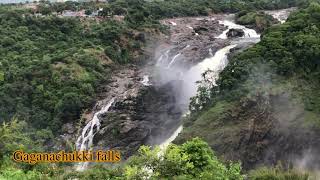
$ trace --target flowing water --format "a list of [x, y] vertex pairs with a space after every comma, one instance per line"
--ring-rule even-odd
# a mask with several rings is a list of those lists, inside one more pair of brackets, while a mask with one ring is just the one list
[[180, 53], [176, 55], [172, 58], [172, 59], [170, 63], [169, 63], [167, 68], [169, 68], [174, 64], [177, 59], [181, 54]]
[[[233, 16], [226, 16], [226, 19], [218, 22], [228, 28], [224, 32], [215, 38], [227, 39], [227, 33], [231, 28], [242, 29], [245, 33], [244, 37], [238, 38], [231, 40], [231, 44], [219, 50], [213, 54], [211, 48], [209, 51], [210, 56], [201, 62], [187, 70], [178, 69], [179, 62], [183, 57], [181, 52], [191, 46], [187, 45], [183, 50], [176, 52], [174, 56], [170, 56], [171, 48], [161, 53], [156, 63], [156, 67], [159, 68], [162, 75], [166, 82], [178, 80], [183, 82], [183, 87], [179, 93], [180, 97], [177, 97], [183, 102], [181, 105], [187, 115], [188, 111], [187, 108], [191, 97], [195, 96], [197, 92], [197, 83], [195, 82], [202, 80], [202, 74], [208, 70], [211, 70], [214, 74], [213, 85], [219, 74], [227, 65], [228, 61], [227, 57], [230, 52], [230, 50], [243, 43], [251, 42], [256, 43], [260, 41], [260, 36], [256, 31], [234, 23], [233, 20]], [[76, 143], [77, 150], [82, 151], [92, 149], [94, 135], [100, 130], [100, 124], [99, 115], [108, 112], [115, 99], [112, 99], [99, 111], [95, 113], [92, 119], [83, 129]], [[172, 141], [174, 141], [179, 134], [183, 129], [183, 125], [179, 125], [174, 131], [168, 131], [171, 135], [164, 139], [158, 144], [163, 152]], [[141, 83], [146, 86], [151, 86], [149, 75], [144, 75]], [[77, 170], [82, 170], [87, 167], [87, 163], [82, 163], [77, 166]], [[178, 25], [176, 23], [172, 22], [170, 22], [174, 26]], [[288, 15], [288, 11], [287, 11], [286, 18]], [[190, 29], [190, 27], [185, 27]]]
[[227, 55], [230, 51], [233, 48], [237, 46], [234, 44], [225, 47], [219, 50], [211, 57], [205, 59], [201, 62], [199, 63], [184, 74], [183, 78], [184, 82], [184, 87], [182, 88], [185, 102], [188, 104], [191, 97], [196, 95], [197, 91], [197, 82], [202, 80], [202, 74], [207, 71], [209, 70], [217, 74], [216, 78], [218, 78], [218, 76], [219, 72], [223, 70], [227, 64]]
[[[220, 72], [226, 67], [228, 62], [227, 57], [231, 49], [241, 44], [250, 42], [253, 43], [258, 43], [260, 40], [260, 35], [255, 30], [244, 27], [246, 26], [239, 25], [234, 23], [234, 15], [228, 15], [225, 20], [219, 21], [219, 24], [222, 24], [228, 28], [224, 32], [215, 38], [228, 39], [227, 34], [230, 29], [242, 29], [244, 32], [244, 37], [238, 38], [231, 41], [231, 45], [225, 47], [219, 50], [211, 57], [207, 58], [201, 62], [190, 69], [181, 76], [184, 83], [184, 87], [182, 89], [182, 93], [185, 101], [189, 104], [189, 98], [195, 96], [197, 92], [197, 84], [196, 82], [201, 80], [202, 74], [208, 70], [211, 70], [214, 74], [213, 84], [214, 86]], [[289, 15], [293, 11], [297, 8], [289, 8], [291, 9], [286, 9], [274, 11], [267, 11], [266, 13], [271, 15], [282, 23], [286, 21]], [[181, 124], [173, 133], [170, 137], [163, 141], [160, 145], [161, 150], [164, 151], [170, 143], [176, 139], [176, 138], [183, 129]], [[212, 51], [210, 55], [212, 55]]]
[[236, 24], [231, 20], [222, 20], [224, 21], [219, 21], [219, 24], [223, 24], [223, 25], [228, 27], [229, 28], [222, 33], [222, 34], [217, 37], [217, 38], [224, 39], [228, 39], [227, 34], [230, 29], [241, 29], [243, 30], [245, 35], [241, 38], [260, 38], [260, 36], [255, 30], [247, 28], [244, 26]]
[[[95, 113], [91, 121], [88, 122], [86, 126], [82, 129], [82, 133], [81, 134], [78, 138], [76, 144], [77, 151], [85, 151], [92, 150], [93, 140], [93, 139], [95, 135], [100, 129], [101, 124], [100, 123], [99, 116], [109, 111], [109, 109], [113, 103], [115, 99], [114, 98], [110, 100], [106, 106], [102, 107], [102, 109]], [[77, 166], [77, 170], [83, 170], [87, 167], [88, 163], [79, 163]]]
[[298, 8], [293, 7], [293, 8], [284, 9], [280, 10], [266, 11], [265, 12], [265, 13], [270, 15], [272, 16], [280, 22], [281, 24], [286, 22], [287, 19], [289, 14], [297, 9]]
[[[174, 56], [166, 68], [171, 68], [171, 71], [174, 71], [173, 74], [181, 74], [173, 77], [183, 82], [183, 86], [180, 93], [179, 93], [182, 106], [185, 106], [186, 113], [188, 113], [187, 107], [190, 102], [190, 98], [196, 95], [197, 91], [197, 82], [201, 81], [203, 73], [209, 70], [214, 73], [214, 78], [212, 83], [215, 84], [215, 80], [217, 79], [219, 74], [226, 66], [228, 62], [227, 60], [227, 56], [231, 49], [242, 43], [253, 42], [257, 43], [260, 39], [260, 35], [256, 31], [234, 23], [232, 20], [233, 16], [227, 16], [227, 20], [219, 21], [219, 23], [227, 27], [227, 30], [223, 31], [217, 38], [223, 39], [227, 39], [227, 33], [231, 28], [238, 29], [242, 29], [245, 33], [244, 37], [239, 38], [232, 41], [231, 45], [225, 47], [219, 50], [214, 54], [209, 50], [210, 57], [203, 60], [203, 61], [192, 67], [188, 70], [183, 72], [179, 69], [175, 68], [172, 68], [172, 64], [177, 63], [177, 59], [182, 54], [179, 52]], [[176, 138], [183, 129], [181, 124], [167, 139], [163, 140], [160, 144], [160, 148], [163, 152], [171, 142], [176, 139]], [[161, 56], [157, 63], [158, 65], [163, 63], [163, 56]]]
[[149, 78], [149, 76], [148, 75], [144, 75], [143, 78], [144, 79], [140, 82], [145, 86], [150, 86], [151, 84]]

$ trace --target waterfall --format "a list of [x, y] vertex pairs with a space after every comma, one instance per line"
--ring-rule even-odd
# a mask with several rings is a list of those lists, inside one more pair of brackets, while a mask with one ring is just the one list
[[190, 98], [191, 97], [196, 95], [197, 91], [197, 81], [201, 81], [202, 79], [202, 74], [208, 70], [212, 70], [215, 75], [215, 81], [218, 77], [218, 74], [226, 67], [227, 63], [227, 55], [230, 51], [233, 48], [237, 46], [238, 45], [230, 45], [228, 46], [223, 48], [218, 51], [211, 57], [205, 59], [200, 63], [196, 65], [190, 69], [184, 74], [183, 79], [184, 82], [182, 90], [184, 92], [180, 93], [183, 95], [182, 100], [185, 104], [189, 104]]
[[151, 85], [149, 81], [149, 76], [148, 75], [144, 75], [143, 78], [144, 79], [140, 82], [145, 86], [150, 86]]
[[244, 26], [236, 24], [234, 22], [227, 20], [223, 20], [225, 21], [219, 21], [219, 24], [223, 24], [223, 25], [228, 27], [229, 28], [222, 33], [222, 34], [217, 37], [217, 38], [224, 39], [228, 39], [227, 34], [230, 29], [242, 29], [244, 31], [245, 35], [245, 36], [241, 38], [260, 38], [260, 36], [255, 30], [247, 28]]
[[213, 55], [212, 48], [210, 48], [209, 50], [209, 54], [212, 58]]
[[162, 54], [158, 59], [156, 65], [159, 65], [163, 60], [164, 55]]
[[163, 62], [167, 62], [169, 57], [170, 49], [168, 50], [163, 54], [161, 54], [161, 55], [158, 59], [156, 63], [156, 66], [160, 66]]
[[[93, 139], [95, 135], [100, 129], [101, 123], [100, 125], [99, 115], [103, 114], [109, 111], [109, 109], [114, 102], [115, 98], [114, 98], [110, 100], [107, 105], [102, 108], [102, 109], [95, 113], [91, 121], [88, 122], [86, 126], [82, 129], [82, 133], [81, 134], [78, 138], [76, 144], [77, 151], [87, 151], [92, 149], [93, 141]], [[76, 169], [82, 171], [80, 170], [84, 170], [87, 167], [88, 163], [86, 162], [84, 163], [80, 163], [77, 167]]]
[[[223, 70], [226, 67], [227, 63], [227, 55], [230, 51], [233, 48], [237, 46], [238, 45], [230, 45], [228, 46], [223, 48], [218, 51], [214, 54], [214, 56], [207, 58], [200, 63], [193, 67], [182, 76], [184, 84], [182, 90], [184, 104], [188, 104], [189, 102], [190, 97], [195, 96], [197, 92], [197, 86], [196, 82], [201, 80], [202, 78], [202, 74], [208, 70], [212, 70], [213, 71], [217, 74], [215, 78], [215, 81], [218, 77], [219, 72]], [[174, 141], [179, 134], [183, 129], [183, 125], [180, 125], [173, 133], [170, 137], [165, 140], [159, 145], [162, 152], [166, 151], [165, 150], [172, 141]]]
[[167, 67], [168, 68], [169, 68], [173, 65], [175, 61], [181, 54], [182, 53], [179, 53], [173, 57], [171, 61]]
[[[180, 52], [173, 57], [171, 61], [168, 65], [167, 68], [169, 68], [174, 64], [176, 60], [181, 54], [181, 52], [182, 52], [189, 48], [190, 46], [191, 45], [187, 45], [181, 50], [180, 51]], [[168, 53], [167, 56], [168, 58]]]
[[[183, 76], [179, 76], [184, 83], [183, 84], [182, 92], [179, 94], [183, 96], [181, 97], [182, 104], [189, 104], [191, 97], [196, 95], [197, 91], [197, 81], [202, 81], [202, 74], [208, 70], [211, 70], [214, 74], [213, 83], [215, 86], [215, 82], [218, 78], [219, 74], [227, 65], [228, 61], [227, 56], [230, 52], [230, 50], [234, 48], [238, 45], [242, 43], [251, 42], [258, 42], [260, 39], [260, 35], [256, 31], [234, 23], [228, 20], [218, 22], [229, 28], [216, 38], [224, 39], [228, 39], [227, 34], [228, 31], [233, 28], [237, 29], [241, 29], [245, 32], [245, 36], [236, 40], [232, 41], [232, 44], [223, 48], [219, 50], [214, 54], [210, 48], [209, 52], [212, 56], [203, 60], [203, 61], [194, 66], [186, 72], [183, 73]], [[163, 153], [171, 142], [174, 141], [179, 134], [183, 129], [183, 127], [181, 124], [173, 133], [170, 137], [164, 140], [160, 145], [161, 153]], [[178, 56], [180, 56], [180, 53], [173, 58], [168, 67], [172, 65]]]
[[177, 136], [178, 136], [181, 131], [182, 133], [183, 127], [181, 124], [177, 129], [178, 130], [175, 130], [173, 134], [167, 139], [162, 143], [159, 145], [161, 151], [164, 152], [170, 143], [175, 140]]
[[[170, 77], [168, 81], [181, 80], [183, 83], [181, 90], [178, 94], [182, 97], [182, 106], [188, 105], [191, 97], [196, 95], [197, 91], [197, 81], [202, 81], [202, 74], [208, 70], [210, 70], [214, 72], [213, 85], [217, 79], [219, 74], [226, 66], [228, 62], [227, 56], [230, 50], [242, 43], [249, 41], [256, 42], [260, 40], [260, 35], [256, 31], [234, 23], [232, 20], [224, 20], [218, 22], [228, 27], [224, 32], [215, 38], [227, 39], [227, 33], [231, 28], [242, 29], [245, 33], [244, 37], [231, 40], [231, 45], [225, 47], [219, 50], [215, 53], [212, 53], [212, 49], [209, 49], [210, 56], [188, 70], [183, 69], [178, 66], [173, 66], [176, 62], [178, 58], [182, 59], [184, 50], [185, 51], [191, 46], [189, 45], [178, 51], [176, 55], [170, 56], [171, 49], [162, 51], [156, 63], [156, 66], [163, 66], [163, 69], [160, 69], [163, 76]], [[78, 151], [85, 151], [92, 150], [93, 146], [93, 139], [96, 133], [99, 132], [101, 124], [99, 118], [100, 115], [108, 112], [115, 100], [115, 98], [113, 98], [104, 106], [99, 111], [94, 114], [92, 119], [86, 124], [76, 142], [76, 147]], [[162, 138], [159, 144], [161, 150], [163, 153], [169, 144], [176, 139], [176, 138], [183, 129], [183, 125], [179, 125], [173, 132], [174, 127], [166, 131], [166, 139]], [[149, 75], [144, 75], [141, 83], [146, 86], [150, 86]], [[77, 170], [83, 170], [87, 167], [88, 163], [79, 163], [76, 167]], [[178, 24], [171, 22], [173, 26]], [[190, 26], [188, 26], [189, 29], [194, 29]]]

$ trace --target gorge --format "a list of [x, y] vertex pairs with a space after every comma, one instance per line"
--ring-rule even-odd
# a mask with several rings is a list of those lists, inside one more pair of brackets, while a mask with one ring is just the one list
[[[153, 146], [160, 145], [161, 149], [165, 149], [179, 134], [184, 129], [181, 120], [183, 115], [188, 113], [190, 98], [196, 95], [198, 86], [205, 72], [210, 71], [211, 83], [214, 84], [219, 74], [228, 63], [228, 55], [231, 50], [243, 50], [260, 41], [260, 35], [256, 31], [234, 23], [234, 15], [214, 15], [209, 17], [183, 18], [169, 19], [163, 20], [162, 23], [170, 27], [170, 37], [162, 41], [156, 50], [155, 55], [155, 61], [151, 61], [141, 70], [137, 69], [129, 74], [120, 72], [119, 77], [130, 76], [128, 80], [120, 79], [115, 79], [115, 85], [111, 85], [113, 92], [107, 98], [98, 103], [95, 107], [101, 107], [101, 110], [95, 112], [92, 118], [83, 129], [77, 141], [76, 146], [78, 150], [89, 150], [102, 148], [103, 145], [108, 144], [108, 148], [112, 148], [121, 149], [125, 158], [133, 154], [141, 145], [146, 144]], [[244, 36], [229, 39], [226, 34], [233, 29], [239, 29], [244, 32]], [[88, 164], [82, 164], [77, 170], [84, 170]], [[281, 16], [281, 18], [288, 17], [289, 12]], [[275, 17], [277, 18], [278, 11], [274, 11]], [[272, 10], [268, 13], [273, 14]]]
[[[320, 23], [319, 19], [320, 9], [319, 0], [233, 0], [165, 0], [112, 0], [106, 1], [73, 1], [61, 2], [47, 1], [0, 4], [0, 179], [65, 179], [122, 179], [127, 180], [160, 179], [264, 180], [319, 180], [320, 158], [320, 104], [319, 81]], [[87, 151], [95, 157], [100, 150], [121, 153], [121, 161], [78, 161], [77, 152]], [[13, 161], [12, 154], [18, 149], [29, 155], [23, 162]], [[73, 156], [73, 160], [67, 161], [61, 158], [46, 160], [52, 154], [64, 154], [64, 151]]]

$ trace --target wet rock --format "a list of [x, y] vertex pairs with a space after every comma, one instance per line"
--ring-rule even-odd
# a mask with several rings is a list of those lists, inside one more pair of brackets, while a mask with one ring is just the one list
[[206, 32], [210, 30], [205, 27], [200, 26], [195, 28], [194, 29], [195, 33], [202, 34], [204, 32]]
[[[210, 48], [212, 53], [215, 53], [217, 49], [221, 48], [228, 44], [228, 40], [215, 38], [220, 35], [227, 28], [219, 23], [219, 15], [217, 15], [213, 17], [207, 17], [195, 18], [191, 17], [185, 18], [179, 18], [163, 20], [162, 23], [170, 26], [170, 38], [166, 45], [170, 44], [172, 50], [170, 50], [169, 59], [172, 59], [176, 54], [181, 53], [181, 55], [179, 58], [179, 66], [183, 68], [189, 68], [195, 64], [196, 64], [204, 59], [209, 56]], [[164, 50], [163, 49], [167, 50], [169, 48], [160, 46], [158, 51], [160, 52]], [[177, 25], [175, 26], [170, 25], [171, 21], [177, 22]]]
[[227, 36], [228, 38], [232, 38], [243, 37], [245, 35], [244, 31], [241, 29], [231, 29], [227, 32]]
[[101, 126], [102, 130], [95, 135], [94, 144], [100, 145], [100, 149], [107, 148], [118, 148], [122, 151], [122, 156], [126, 158], [135, 153], [138, 148], [142, 145], [147, 144], [148, 140], [153, 133], [157, 134], [157, 129], [165, 129], [169, 121], [175, 124], [178, 122], [182, 111], [175, 107], [176, 102], [172, 92], [172, 87], [170, 82], [168, 84], [160, 88], [156, 88], [151, 86], [147, 87], [142, 87], [128, 93], [128, 96], [123, 99], [117, 100], [109, 112], [101, 116]]
[[130, 83], [126, 84], [127, 89], [128, 88], [131, 88], [135, 85], [131, 82], [128, 82]]
[[132, 121], [125, 121], [122, 125], [122, 127], [120, 131], [121, 134], [125, 134], [129, 132], [131, 130], [133, 130], [138, 127], [138, 123], [136, 123]]
[[[186, 131], [182, 132], [176, 141], [178, 144], [195, 136], [203, 137], [215, 151], [217, 155], [222, 157], [226, 160], [238, 161], [242, 161], [242, 166], [245, 170], [252, 169], [263, 166], [274, 166], [280, 163], [286, 166], [300, 164], [303, 160], [305, 167], [311, 168], [320, 163], [320, 136], [316, 127], [301, 126], [304, 122], [305, 109], [302, 105], [293, 101], [288, 93], [285, 92], [277, 95], [256, 94], [254, 98], [241, 100], [238, 104], [231, 109], [224, 112], [225, 117], [220, 120], [224, 123], [209, 124], [198, 121], [198, 127], [193, 129], [185, 126]], [[307, 157], [312, 159], [306, 161]], [[227, 122], [232, 122], [229, 126]], [[214, 128], [214, 132], [209, 130]], [[212, 117], [213, 119], [220, 117]]]

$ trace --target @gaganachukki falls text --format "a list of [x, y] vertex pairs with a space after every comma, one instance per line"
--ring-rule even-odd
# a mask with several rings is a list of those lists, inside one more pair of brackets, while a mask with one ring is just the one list
[[22, 162], [31, 164], [42, 163], [49, 163], [70, 162], [78, 162], [76, 163], [84, 162], [106, 162], [113, 163], [120, 162], [121, 160], [121, 155], [119, 150], [109, 150], [103, 151], [105, 150], [91, 151], [77, 151], [69, 152], [61, 151], [57, 153], [28, 153], [21, 150], [18, 150], [14, 152], [12, 157], [14, 161], [18, 162]]

